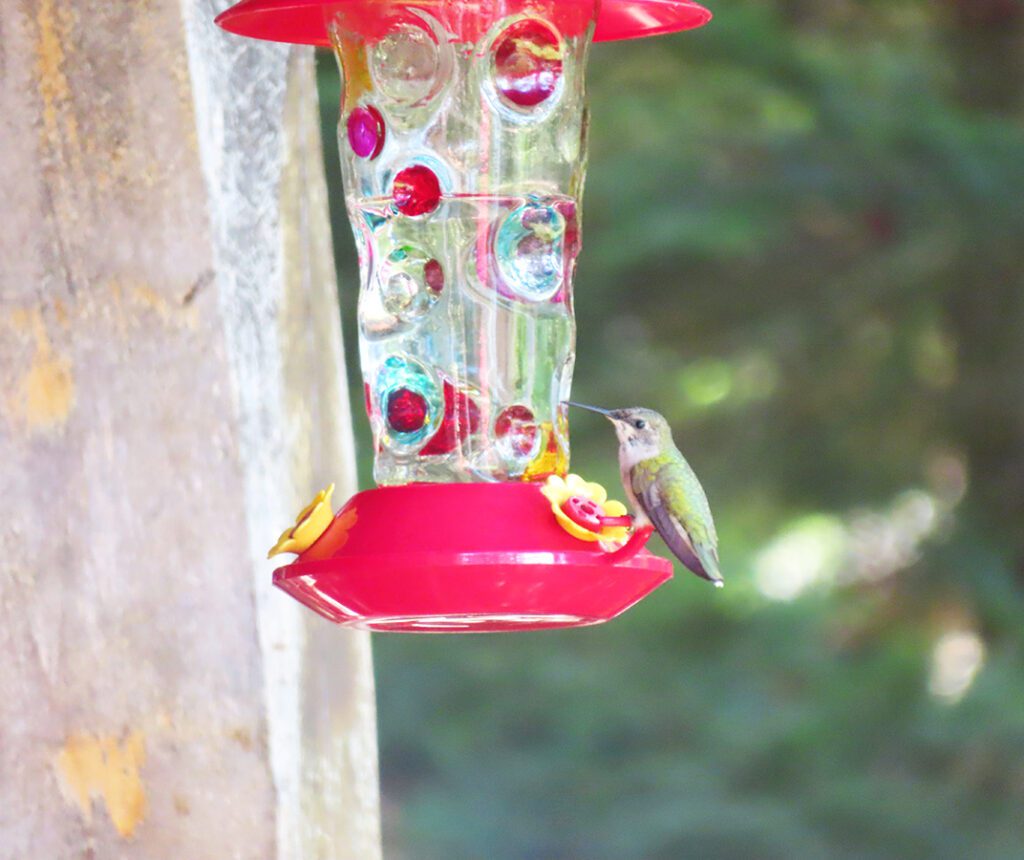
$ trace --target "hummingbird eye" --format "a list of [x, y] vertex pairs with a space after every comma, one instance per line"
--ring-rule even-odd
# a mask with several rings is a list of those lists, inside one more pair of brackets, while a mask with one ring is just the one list
[[642, 419], [638, 419], [634, 422], [634, 426], [638, 429], [642, 430], [647, 426], [645, 421]]

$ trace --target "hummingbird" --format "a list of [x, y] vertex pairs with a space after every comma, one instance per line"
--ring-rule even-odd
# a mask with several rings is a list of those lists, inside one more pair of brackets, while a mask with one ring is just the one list
[[724, 583], [719, 567], [716, 530], [706, 495], [695, 473], [675, 444], [669, 424], [660, 413], [644, 408], [627, 408], [610, 410], [568, 401], [567, 404], [603, 415], [613, 423], [619, 442], [619, 465], [624, 490], [634, 510], [634, 524], [638, 529], [650, 524], [654, 527], [671, 551], [690, 571], [721, 588]]

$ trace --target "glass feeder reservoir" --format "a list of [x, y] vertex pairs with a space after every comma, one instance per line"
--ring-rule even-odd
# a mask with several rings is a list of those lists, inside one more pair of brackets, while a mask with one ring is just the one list
[[347, 209], [358, 248], [360, 268], [358, 327], [366, 411], [373, 431], [375, 489], [359, 493], [332, 515], [328, 492], [315, 500], [277, 545], [299, 557], [275, 573], [275, 584], [331, 620], [378, 630], [468, 632], [588, 625], [610, 620], [671, 577], [672, 564], [642, 549], [649, 532], [629, 533], [627, 511], [596, 486], [569, 474], [568, 400], [574, 361], [573, 277], [581, 244], [581, 200], [586, 163], [587, 123], [584, 72], [590, 42], [683, 30], [706, 23], [710, 13], [688, 0], [590, 0], [433, 0], [411, 3], [352, 0], [244, 0], [218, 17], [221, 27], [244, 36], [333, 47], [344, 79], [339, 135]]

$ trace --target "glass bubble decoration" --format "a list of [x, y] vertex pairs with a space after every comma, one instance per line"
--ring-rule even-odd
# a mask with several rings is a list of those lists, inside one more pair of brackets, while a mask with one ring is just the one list
[[530, 201], [512, 211], [503, 221], [496, 234], [494, 252], [498, 270], [507, 287], [520, 298], [537, 301], [549, 300], [562, 285], [565, 273], [564, 266], [565, 219], [556, 207], [537, 201]]

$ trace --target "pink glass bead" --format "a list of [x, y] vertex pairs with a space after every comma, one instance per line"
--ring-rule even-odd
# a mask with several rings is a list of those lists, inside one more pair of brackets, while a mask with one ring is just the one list
[[347, 133], [351, 149], [358, 157], [373, 159], [377, 157], [383, 148], [385, 140], [385, 125], [381, 114], [373, 106], [358, 106], [350, 114], [347, 121]]
[[552, 96], [562, 75], [562, 50], [557, 35], [542, 22], [532, 19], [524, 19], [513, 24], [501, 34], [495, 46], [494, 59], [495, 88], [503, 99], [518, 107], [534, 107]]
[[387, 403], [387, 421], [393, 430], [400, 433], [413, 433], [423, 428], [427, 421], [428, 415], [428, 405], [426, 400], [422, 395], [407, 388], [400, 388], [389, 395]]
[[414, 165], [401, 170], [395, 177], [392, 189], [393, 202], [397, 210], [402, 214], [413, 217], [430, 213], [438, 207], [441, 199], [441, 190], [438, 178], [431, 169], [423, 165]]

